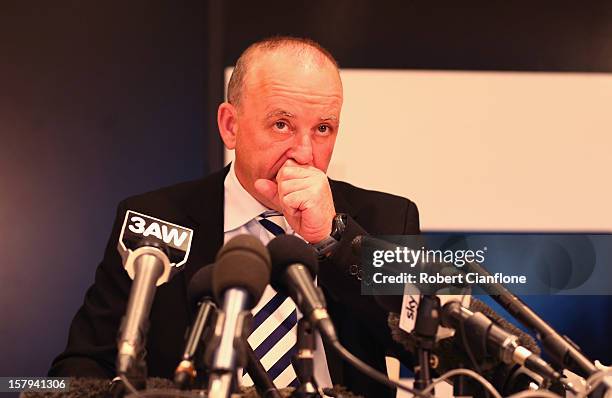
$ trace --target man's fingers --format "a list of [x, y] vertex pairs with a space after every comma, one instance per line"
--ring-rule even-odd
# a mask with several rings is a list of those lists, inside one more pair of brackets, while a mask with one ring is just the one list
[[311, 179], [303, 178], [305, 179], [298, 179], [282, 180], [277, 183], [279, 195], [282, 197], [283, 196], [293, 192], [310, 188], [313, 184]]
[[286, 180], [291, 179], [300, 179], [307, 178], [322, 172], [314, 167], [308, 166], [283, 166], [278, 172], [276, 178], [277, 182]]
[[277, 184], [273, 181], [265, 179], [257, 179], [254, 184], [255, 189], [263, 196], [279, 208], [281, 208], [278, 193], [278, 188]]
[[312, 196], [309, 192], [304, 190], [300, 190], [282, 196], [281, 201], [284, 207], [302, 211], [307, 209]]

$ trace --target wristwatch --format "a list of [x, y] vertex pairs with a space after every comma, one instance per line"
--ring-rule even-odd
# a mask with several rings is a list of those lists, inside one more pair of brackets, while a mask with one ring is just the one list
[[316, 243], [312, 244], [313, 247], [317, 253], [320, 260], [324, 259], [330, 256], [334, 251], [338, 245], [346, 228], [348, 220], [347, 214], [341, 213], [337, 213], [332, 220], [332, 229], [330, 235], [321, 241]]

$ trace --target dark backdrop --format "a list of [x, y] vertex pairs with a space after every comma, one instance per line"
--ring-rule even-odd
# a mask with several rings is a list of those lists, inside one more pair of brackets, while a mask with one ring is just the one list
[[[457, 2], [337, 0], [247, 2], [243, 1], [130, 1], [60, 1], [0, 2], [0, 247], [3, 262], [0, 266], [0, 375], [44, 375], [52, 359], [65, 345], [68, 325], [92, 279], [111, 227], [116, 203], [126, 196], [202, 175], [222, 164], [221, 143], [217, 137], [215, 106], [223, 96], [223, 68], [233, 64], [241, 51], [252, 41], [274, 34], [291, 34], [311, 37], [330, 49], [343, 67], [413, 69], [545, 71], [612, 73], [612, 4], [604, 0], [585, 3], [550, 1], [491, 2], [486, 0]], [[606, 337], [612, 305], [608, 297], [528, 298], [538, 311], [595, 357], [612, 362], [612, 345]]]
[[113, 222], [116, 204], [124, 197], [183, 180], [201, 177], [206, 171], [204, 130], [204, 5], [199, 2], [158, 2], [129, 0], [109, 2], [78, 1], [0, 2], [0, 252], [2, 256], [0, 268], [0, 376], [45, 375], [52, 359], [65, 347], [69, 323], [82, 302], [86, 288], [91, 284]]

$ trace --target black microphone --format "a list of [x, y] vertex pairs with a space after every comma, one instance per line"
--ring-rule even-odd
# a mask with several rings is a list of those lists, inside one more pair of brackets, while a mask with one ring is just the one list
[[[403, 283], [403, 295], [397, 295], [377, 294], [376, 286], [372, 289], [375, 301], [389, 312], [397, 312], [402, 316], [401, 329], [412, 335], [412, 352], [418, 354], [419, 362], [430, 362], [417, 346], [421, 347], [430, 346], [434, 340], [443, 340], [453, 335], [454, 331], [439, 325], [439, 320], [435, 319], [439, 311], [434, 306], [442, 307], [448, 300], [461, 300], [462, 304], [469, 305], [471, 298], [471, 289], [469, 285], [459, 282], [451, 284], [445, 283], [421, 283], [417, 280]], [[403, 250], [409, 251], [413, 247], [424, 247], [420, 236], [410, 236], [414, 239], [409, 246], [403, 246], [361, 234], [352, 240], [351, 245], [354, 254], [359, 256], [379, 250], [402, 253]], [[431, 275], [438, 274], [452, 277], [463, 272], [449, 263], [433, 262], [426, 262], [420, 260], [409, 265], [405, 263], [398, 265], [393, 264], [386, 267], [385, 271], [389, 274], [402, 274], [404, 266], [409, 266], [414, 274], [424, 273]], [[427, 366], [423, 365], [419, 368], [424, 370], [425, 382], [427, 379]], [[403, 307], [402, 301], [406, 297], [405, 315], [402, 311]], [[438, 300], [440, 304], [435, 304]]]
[[464, 327], [466, 331], [466, 337], [470, 342], [470, 346], [476, 357], [484, 357], [488, 355], [495, 356], [503, 362], [510, 365], [517, 364], [524, 366], [550, 380], [561, 380], [561, 375], [537, 355], [519, 344], [518, 337], [506, 331], [493, 323], [490, 319], [480, 312], [472, 312], [457, 302], [453, 301], [443, 305], [441, 319], [443, 325], [459, 330]]
[[[199, 328], [203, 329], [205, 321], [200, 320], [204, 305], [214, 306], [216, 312], [216, 307], [213, 301], [213, 270], [216, 265], [212, 264], [198, 270], [189, 283], [187, 293], [189, 302], [192, 307], [198, 306], [198, 314], [191, 331], [189, 342], [197, 340], [200, 341], [201, 337], [201, 333], [196, 332]], [[247, 365], [246, 370], [251, 377], [260, 396], [266, 398], [280, 398], [279, 392], [274, 385], [271, 378], [253, 351], [247, 341], [244, 341], [247, 358]], [[177, 376], [182, 379], [193, 380], [196, 375], [192, 370], [194, 369], [193, 356], [197, 349], [197, 345], [188, 343], [183, 358], [175, 375], [175, 384], [181, 385], [177, 380]], [[183, 366], [184, 372], [180, 372], [186, 376], [178, 376], [179, 369]], [[188, 351], [190, 355], [189, 362], [185, 362], [186, 356]], [[200, 337], [195, 337], [197, 333]], [[191, 350], [187, 349], [192, 346]]]
[[209, 380], [209, 395], [217, 397], [229, 397], [232, 385], [238, 364], [244, 360], [244, 353], [238, 350], [243, 347], [245, 323], [251, 309], [257, 304], [269, 282], [270, 274], [270, 257], [267, 250], [258, 239], [250, 235], [240, 235], [233, 238], [222, 247], [217, 256], [216, 263], [213, 269], [213, 290], [217, 302], [222, 303], [222, 309], [219, 313], [215, 335], [218, 344], [212, 355], [211, 368], [212, 375]]
[[423, 395], [414, 389], [396, 381], [390, 379], [384, 374], [375, 369], [351, 353], [340, 343], [332, 321], [327, 311], [323, 292], [314, 285], [313, 279], [316, 275], [318, 270], [318, 260], [313, 248], [299, 238], [289, 235], [280, 235], [269, 242], [268, 247], [272, 261], [273, 270], [271, 284], [277, 291], [282, 292], [292, 298], [306, 319], [310, 321], [311, 325], [318, 330], [322, 338], [334, 348], [342, 358], [348, 362], [360, 372], [390, 388], [398, 388], [419, 396]]
[[[524, 302], [500, 283], [485, 283], [480, 286], [498, 303], [522, 324], [536, 333], [542, 342], [545, 350], [550, 354], [556, 364], [569, 369], [585, 377], [591, 376], [599, 371], [593, 361], [586, 357], [582, 351], [565, 337], [560, 335], [556, 330], [541, 318]], [[490, 273], [482, 266], [475, 263], [469, 262], [465, 264], [467, 269], [480, 275], [490, 276]]]
[[274, 289], [292, 298], [295, 303], [300, 310], [320, 332], [322, 337], [331, 343], [337, 342], [338, 338], [333, 324], [327, 311], [324, 296], [321, 290], [315, 286], [313, 280], [316, 276], [318, 271], [318, 260], [314, 249], [300, 238], [290, 235], [280, 235], [269, 242], [267, 247], [270, 253], [272, 264], [271, 284]]
[[[123, 317], [119, 333], [116, 367], [118, 375], [125, 375], [130, 372], [143, 373], [144, 365], [144, 349], [148, 327], [148, 320], [153, 300], [157, 286], [167, 282], [180, 268], [185, 262], [188, 256], [193, 230], [136, 212], [128, 209], [118, 241], [118, 250], [122, 258], [124, 267], [133, 280], [125, 316]], [[141, 374], [135, 378], [141, 378], [147, 375]], [[137, 366], [142, 369], [136, 370]]]
[[[540, 374], [533, 372], [518, 364], [513, 366], [508, 365], [500, 367], [503, 362], [497, 357], [472, 355], [472, 344], [466, 347], [469, 342], [464, 340], [472, 331], [465, 328], [465, 330], [458, 330], [452, 337], [438, 340], [432, 351], [431, 366], [439, 375], [456, 368], [473, 367], [468, 364], [478, 361], [474, 368], [487, 378], [494, 381], [504, 396], [511, 395], [528, 387], [529, 383], [534, 383], [541, 387], [547, 386]], [[408, 352], [415, 354], [417, 350], [417, 338], [414, 333], [409, 333], [399, 327], [400, 317], [397, 306], [401, 305], [401, 296], [377, 296], [376, 301], [384, 308], [389, 310], [388, 323], [393, 341], [397, 342]], [[472, 297], [469, 308], [474, 312], [481, 311], [507, 332], [518, 337], [519, 343], [533, 353], [539, 353], [540, 349], [533, 338], [506, 320], [485, 304]], [[470, 382], [461, 382], [461, 377], [453, 383], [457, 394], [474, 394], [478, 387]], [[553, 385], [556, 390], [560, 385]], [[565, 385], [564, 381], [560, 382]]]
[[[418, 293], [434, 294], [440, 299], [441, 307], [448, 301], [456, 301], [461, 297], [461, 304], [474, 312], [482, 312], [505, 330], [519, 337], [522, 345], [539, 354], [540, 350], [535, 340], [530, 336], [508, 321], [484, 303], [471, 296], [470, 286], [466, 284], [457, 284], [450, 286], [455, 292], [460, 294], [450, 295], [445, 291], [438, 290], [442, 288], [448, 290], [449, 284], [438, 285], [433, 283], [429, 284], [422, 284], [416, 283], [408, 288], [411, 292], [410, 296], [415, 298], [408, 303], [408, 315], [415, 318], [419, 302]], [[394, 250], [399, 246], [383, 240], [361, 235], [354, 238], [351, 244], [354, 253], [359, 256], [365, 250], [377, 249], [382, 250]], [[421, 272], [438, 273], [449, 275], [466, 272], [450, 264], [433, 262], [431, 263], [419, 263], [414, 266]], [[401, 313], [404, 296], [400, 295], [375, 295], [375, 301], [389, 313]], [[416, 235], [411, 245], [421, 245]], [[409, 334], [413, 330], [404, 330]], [[438, 334], [438, 338], [445, 337]]]
[[197, 315], [190, 329], [183, 354], [180, 362], [175, 371], [174, 380], [175, 384], [181, 389], [188, 389], [193, 383], [197, 376], [196, 356], [206, 328], [213, 323], [216, 315], [217, 307], [212, 297], [212, 277], [213, 265], [208, 265], [197, 271], [190, 280], [187, 291], [188, 300], [191, 306], [197, 308]]
[[[479, 283], [480, 287], [515, 318], [528, 328], [535, 332], [543, 344], [545, 350], [551, 356], [554, 363], [560, 367], [567, 368], [585, 377], [592, 375], [598, 371], [593, 361], [587, 357], [577, 346], [566, 337], [561, 335], [552, 327], [540, 317], [525, 303], [500, 283]], [[398, 246], [386, 241], [365, 236], [357, 236], [352, 243], [354, 254], [360, 254], [364, 249], [373, 247], [377, 249], [388, 250], [394, 250]], [[465, 262], [464, 271], [457, 270], [452, 271], [452, 267], [442, 268], [444, 272], [471, 272], [486, 276], [490, 276], [489, 272], [480, 264], [473, 262]], [[418, 241], [414, 240], [415, 246], [419, 246]], [[434, 272], [440, 271], [434, 268]]]
[[[416, 343], [415, 339], [410, 332], [400, 329], [399, 322], [399, 313], [402, 303], [402, 296], [376, 296], [375, 300], [383, 309], [389, 313], [389, 319], [388, 324], [391, 330], [393, 340], [401, 344], [408, 352], [414, 352]], [[472, 297], [470, 302], [469, 309], [474, 312], [481, 312], [506, 331], [514, 335], [518, 336], [520, 344], [524, 346], [534, 353], [541, 353], [534, 338], [522, 331], [517, 327], [508, 321], [480, 300]], [[447, 339], [439, 340], [435, 352], [439, 358], [438, 364], [437, 368], [445, 371], [456, 367], [460, 364], [465, 364], [469, 359], [464, 352], [459, 350], [455, 341], [456, 337]]]
[[[470, 342], [463, 339], [472, 331], [459, 329], [457, 332], [447, 338], [438, 339], [432, 350], [431, 367], [441, 374], [453, 369], [465, 367], [477, 360], [474, 368], [489, 379], [496, 380], [500, 388], [508, 395], [521, 390], [530, 382], [534, 382], [541, 387], [544, 379], [539, 375], [519, 366], [498, 366], [503, 363], [499, 358], [491, 356], [470, 356], [472, 345], [466, 346]], [[418, 338], [415, 330], [408, 332], [400, 327], [400, 314], [403, 303], [403, 296], [375, 296], [376, 301], [388, 314], [388, 325], [390, 329], [392, 339], [399, 344], [407, 351], [413, 354], [417, 354]], [[470, 310], [482, 312], [494, 322], [506, 331], [517, 336], [521, 345], [528, 348], [531, 352], [540, 353], [539, 348], [533, 338], [515, 326], [478, 299], [471, 297], [469, 305]], [[463, 383], [460, 379], [454, 382], [455, 394], [473, 394], [477, 387], [472, 383]], [[524, 376], [516, 378], [519, 373]]]

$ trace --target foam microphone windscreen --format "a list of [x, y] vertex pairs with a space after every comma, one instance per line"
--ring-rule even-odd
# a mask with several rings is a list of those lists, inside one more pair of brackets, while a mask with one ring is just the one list
[[194, 274], [189, 282], [187, 290], [187, 295], [191, 308], [196, 308], [199, 302], [204, 299], [213, 297], [213, 285], [212, 281], [215, 264], [210, 264], [201, 268]]
[[213, 270], [213, 291], [216, 299], [220, 304], [223, 300], [223, 295], [228, 288], [243, 288], [249, 295], [249, 307], [254, 307], [260, 299], [269, 282], [271, 266], [270, 257], [266, 248], [258, 239], [253, 236], [245, 234], [234, 237], [221, 248], [217, 255], [217, 260]]
[[303, 264], [308, 270], [314, 280], [318, 272], [318, 261], [316, 253], [312, 247], [301, 239], [295, 236], [289, 235], [279, 235], [267, 244], [272, 263], [271, 284], [276, 290], [287, 294], [284, 284], [283, 279], [284, 274], [287, 267], [294, 264]]

